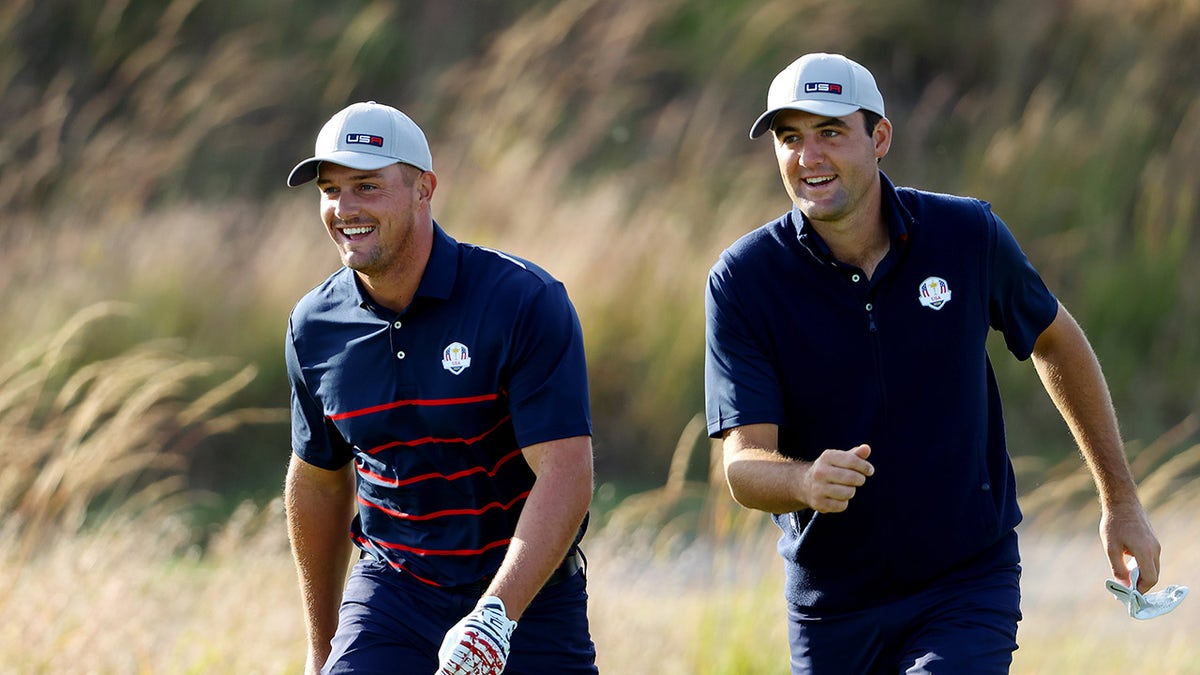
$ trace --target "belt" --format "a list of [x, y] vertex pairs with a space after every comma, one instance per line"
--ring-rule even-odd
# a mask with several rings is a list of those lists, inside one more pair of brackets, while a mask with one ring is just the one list
[[[586, 567], [586, 561], [580, 549], [575, 548], [553, 572], [544, 584], [542, 588], [550, 587], [567, 581]], [[468, 586], [476, 586], [479, 593], [485, 592], [495, 575], [489, 575]]]
[[544, 587], [551, 586], [561, 583], [571, 578], [581, 570], [586, 567], [586, 561], [580, 549], [576, 548], [564, 559], [562, 564], [554, 571], [544, 585]]
[[[586, 559], [579, 548], [574, 548], [563, 561], [551, 574], [543, 586], [544, 588], [556, 585], [568, 580], [578, 573], [586, 568]], [[476, 587], [479, 593], [483, 593], [491, 583], [495, 575], [488, 575], [475, 582], [464, 584], [466, 588]], [[360, 549], [360, 559], [370, 558], [380, 560], [365, 549]]]

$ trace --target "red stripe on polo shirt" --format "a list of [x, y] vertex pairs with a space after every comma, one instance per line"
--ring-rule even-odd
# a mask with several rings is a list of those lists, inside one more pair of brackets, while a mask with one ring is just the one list
[[390, 516], [400, 519], [412, 521], [421, 521], [450, 516], [465, 515], [480, 515], [487, 511], [498, 508], [505, 511], [509, 510], [521, 501], [528, 497], [530, 491], [525, 491], [506, 504], [498, 502], [492, 502], [479, 508], [463, 509], [451, 509], [420, 515], [406, 513], [386, 507], [368, 500], [359, 495], [358, 502], [363, 505], [383, 512]]
[[493, 541], [478, 549], [449, 549], [445, 550], [421, 549], [400, 544], [382, 541], [376, 539], [370, 540], [373, 545], [392, 550], [399, 550], [422, 556], [470, 556], [479, 555], [493, 549], [507, 545], [511, 542], [511, 538], [506, 538], [501, 540]]
[[450, 474], [445, 474], [433, 472], [402, 479], [389, 478], [364, 469], [361, 463], [356, 462], [356, 467], [359, 473], [383, 484], [398, 487], [433, 479], [454, 480], [478, 473], [486, 473], [493, 478], [503, 464], [521, 454], [521, 450], [517, 449], [501, 457], [490, 471], [484, 467], [474, 467]]
[[[421, 576], [414, 573], [404, 565], [390, 560], [384, 560], [393, 568], [402, 571], [409, 575], [414, 579], [428, 585], [436, 587], [443, 587], [443, 585]], [[354, 539], [367, 550], [372, 549], [372, 541], [364, 536], [353, 536]]]
[[460, 443], [468, 445], [476, 443], [494, 432], [511, 419], [511, 415], [505, 415], [500, 421], [491, 428], [481, 434], [471, 438], [445, 438], [427, 437], [404, 441], [395, 441], [367, 450], [367, 453], [373, 455], [388, 449], [400, 446], [407, 446], [411, 447], [431, 443]]
[[440, 399], [421, 399], [401, 400], [393, 402], [326, 416], [331, 420], [335, 421], [384, 411], [400, 407], [413, 405], [418, 406], [438, 406], [457, 405], [475, 403], [495, 400], [500, 397], [498, 393], [489, 394], [467, 397]]

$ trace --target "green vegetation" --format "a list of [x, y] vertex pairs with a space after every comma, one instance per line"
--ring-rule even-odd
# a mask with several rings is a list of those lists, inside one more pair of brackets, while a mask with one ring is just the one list
[[[88, 310], [43, 349], [2, 364], [4, 441], [0, 448], [0, 502], [6, 514], [0, 534], [0, 577], [8, 583], [0, 597], [0, 655], [11, 672], [182, 673], [246, 672], [279, 674], [299, 672], [303, 651], [302, 617], [279, 497], [262, 506], [246, 501], [208, 531], [200, 547], [182, 481], [189, 442], [259, 421], [251, 411], [219, 412], [246, 378], [227, 367], [184, 357], [170, 344], [141, 344], [104, 362], [76, 362], [72, 346], [108, 322], [118, 322], [120, 307], [98, 306]], [[705, 440], [699, 424], [688, 424], [671, 458], [669, 476], [661, 487], [621, 499], [587, 537], [590, 616], [601, 672], [623, 675], [764, 675], [787, 672], [781, 560], [774, 552], [775, 529], [765, 515], [733, 505], [721, 478], [716, 445]], [[1149, 625], [1132, 621], [1102, 588], [1107, 564], [1095, 538], [1096, 510], [1087, 475], [1076, 462], [1046, 471], [1027, 466], [1023, 471], [1052, 477], [1025, 499], [1029, 518], [1023, 528], [1025, 613], [1013, 673], [1194, 672], [1197, 662], [1193, 639], [1200, 606], [1191, 602]], [[1163, 542], [1164, 583], [1180, 582], [1200, 564], [1200, 547], [1191, 544], [1200, 495], [1191, 476], [1200, 457], [1194, 422], [1176, 428], [1139, 453], [1133, 464]], [[83, 513], [112, 493], [121, 497], [113, 508]], [[166, 377], [150, 377], [154, 363]], [[1172, 458], [1146, 474], [1164, 455]]]
[[[987, 198], [1090, 336], [1108, 375], [1134, 462], [1175, 573], [1198, 568], [1190, 533], [1200, 398], [1200, 290], [1187, 265], [1200, 254], [1200, 4], [1194, 0], [1013, 0], [1009, 2], [741, 0], [295, 1], [9, 0], [0, 11], [0, 303], [8, 320], [0, 324], [0, 578], [14, 580], [1, 599], [0, 657], [20, 672], [69, 672], [86, 660], [93, 672], [288, 672], [299, 664], [300, 617], [277, 502], [289, 443], [281, 342], [291, 304], [338, 264], [317, 219], [314, 193], [282, 186], [327, 116], [354, 99], [387, 101], [409, 112], [428, 132], [439, 178], [434, 215], [454, 236], [530, 256], [565, 281], [579, 309], [589, 350], [599, 479], [602, 483], [592, 547], [596, 634], [609, 673], [768, 673], [784, 646], [771, 532], [762, 519], [730, 504], [714, 470], [702, 428], [703, 282], [709, 265], [734, 238], [789, 208], [767, 146], [745, 138], [774, 73], [804, 51], [841, 51], [870, 66], [879, 80], [897, 136], [883, 167], [897, 183]], [[1196, 670], [1186, 610], [1151, 627], [1091, 621], [1114, 612], [1098, 587], [1107, 570], [1094, 539], [1094, 501], [1062, 423], [1027, 364], [1013, 361], [997, 342], [994, 351], [1030, 524], [1026, 623], [1015, 672], [1123, 672], [1140, 664], [1159, 673]]]
[[[1093, 339], [1109, 375], [1128, 438], [1147, 440], [1200, 407], [1200, 297], [1184, 263], [1199, 251], [1200, 65], [1188, 54], [1200, 32], [1196, 3], [1014, 2], [975, 7], [935, 0], [888, 3], [727, 2], [367, 2], [325, 3], [255, 0], [234, 11], [209, 0], [39, 3], [19, 0], [0, 12], [5, 57], [0, 72], [0, 112], [7, 121], [0, 149], [0, 198], [5, 274], [0, 291], [11, 316], [29, 317], [0, 329], [0, 344], [19, 350], [93, 302], [122, 301], [137, 306], [141, 334], [186, 338], [190, 355], [239, 357], [262, 372], [237, 398], [247, 407], [282, 407], [287, 399], [278, 345], [290, 303], [337, 265], [322, 237], [310, 193], [282, 188], [282, 176], [307, 150], [320, 123], [348, 101], [371, 98], [395, 103], [419, 120], [431, 138], [441, 182], [434, 214], [453, 234], [533, 257], [566, 281], [579, 306], [589, 345], [600, 478], [659, 483], [677, 433], [702, 406], [702, 284], [708, 265], [732, 239], [788, 207], [767, 148], [744, 138], [774, 72], [804, 50], [838, 50], [853, 55], [876, 71], [897, 129], [895, 148], [883, 166], [897, 182], [971, 194], [990, 200]], [[1009, 424], [1016, 452], [1057, 459], [1070, 454], [1069, 440], [1027, 366], [1000, 354], [996, 361], [1016, 424]], [[205, 487], [262, 492], [287, 443], [283, 424], [242, 434], [250, 446], [199, 478]]]

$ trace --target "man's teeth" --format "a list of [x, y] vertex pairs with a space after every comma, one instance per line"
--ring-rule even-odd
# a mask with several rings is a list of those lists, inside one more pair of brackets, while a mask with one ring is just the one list
[[343, 228], [343, 233], [349, 236], [352, 236], [364, 234], [371, 232], [375, 228], [371, 227], [349, 227], [347, 228]]
[[834, 176], [825, 176], [821, 177], [805, 179], [805, 182], [810, 185], [818, 185], [826, 183], [834, 179]]

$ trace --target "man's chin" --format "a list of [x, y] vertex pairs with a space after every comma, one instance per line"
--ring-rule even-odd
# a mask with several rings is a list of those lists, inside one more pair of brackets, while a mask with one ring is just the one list
[[799, 200], [796, 205], [802, 213], [811, 221], [822, 222], [830, 222], [839, 220], [846, 214], [845, 209], [840, 205], [834, 205], [824, 202], [816, 202], [809, 200]]
[[360, 273], [368, 275], [375, 266], [373, 260], [360, 255], [350, 254], [342, 254], [341, 259], [343, 266]]

